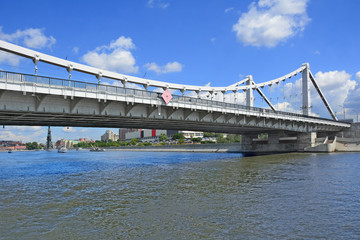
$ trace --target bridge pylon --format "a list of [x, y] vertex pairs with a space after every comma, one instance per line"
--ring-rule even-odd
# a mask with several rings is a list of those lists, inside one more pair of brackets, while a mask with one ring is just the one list
[[310, 70], [309, 63], [305, 63], [301, 65], [305, 67], [305, 68], [302, 72], [302, 109], [303, 115], [309, 116], [310, 114], [311, 116], [311, 107], [310, 88]]
[[[253, 90], [254, 89], [250, 88], [246, 90], [246, 106], [251, 107], [255, 106], [254, 105], [254, 101]], [[249, 75], [245, 78], [247, 78], [246, 82], [246, 86], [250, 87], [251, 86], [253, 85], [253, 79], [252, 75]]]

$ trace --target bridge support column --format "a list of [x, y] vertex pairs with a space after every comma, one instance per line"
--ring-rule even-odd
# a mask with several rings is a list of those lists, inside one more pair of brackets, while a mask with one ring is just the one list
[[254, 134], [245, 134], [247, 135], [242, 135], [242, 142], [241, 142], [243, 145], [248, 144], [252, 145], [251, 144], [253, 143], [253, 139], [257, 139], [258, 137], [257, 133], [256, 135]]
[[305, 66], [305, 68], [302, 73], [302, 86], [303, 102], [302, 107], [303, 111], [303, 115], [309, 116], [311, 113], [311, 108], [310, 89], [310, 75], [309, 71], [310, 71], [308, 63], [304, 63], [303, 66]]
[[[253, 89], [249, 89], [247, 90], [246, 91], [246, 106], [251, 107], [255, 106], [254, 105]], [[248, 81], [247, 79], [246, 84], [248, 86], [252, 86], [253, 82], [253, 79], [251, 75], [247, 76]]]
[[299, 148], [300, 151], [302, 151], [307, 147], [314, 147], [316, 142], [317, 134], [317, 132], [312, 132], [308, 133], [299, 133], [297, 136], [297, 141]]
[[280, 136], [280, 134], [268, 134], [268, 144], [279, 144]]

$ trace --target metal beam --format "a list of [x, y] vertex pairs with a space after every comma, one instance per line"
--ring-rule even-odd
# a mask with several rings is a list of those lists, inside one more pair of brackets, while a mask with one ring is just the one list
[[[144, 86], [144, 85], [148, 86], [157, 87], [165, 89], [173, 89], [191, 91], [216, 92], [237, 91], [249, 88], [254, 89], [257, 87], [267, 86], [289, 78], [294, 75], [302, 71], [304, 68], [303, 66], [288, 74], [276, 79], [262, 83], [257, 86], [249, 85], [251, 86], [239, 86], [239, 82], [226, 87], [218, 87], [202, 86], [178, 84], [146, 79], [117, 73], [96, 68], [62, 59], [49, 55], [35, 51], [16, 45], [0, 40], [0, 50], [34, 60], [50, 64], [61, 67], [67, 70], [70, 69], [73, 71], [77, 71], [92, 75], [98, 78], [98, 81], [102, 77], [120, 81], [124, 81], [137, 84]], [[240, 81], [240, 82], [247, 81], [246, 80]]]
[[338, 121], [337, 117], [336, 116], [330, 106], [324, 95], [321, 90], [314, 77], [312, 73], [310, 72], [312, 71], [309, 71], [310, 79], [312, 82], [319, 95], [326, 107], [333, 119], [333, 120]]

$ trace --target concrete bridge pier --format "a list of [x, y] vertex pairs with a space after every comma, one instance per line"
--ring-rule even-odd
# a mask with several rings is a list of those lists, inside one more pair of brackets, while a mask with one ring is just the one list
[[314, 147], [316, 144], [317, 132], [303, 133], [288, 133], [280, 131], [278, 132], [273, 132], [267, 133], [267, 138], [258, 138], [259, 135], [254, 133], [242, 135], [241, 151], [246, 154], [261, 154], [293, 152], [302, 152], [310, 148]]
[[299, 151], [304, 151], [305, 148], [314, 147], [316, 143], [317, 133], [318, 132], [311, 132], [309, 133], [298, 133], [297, 136], [297, 142]]

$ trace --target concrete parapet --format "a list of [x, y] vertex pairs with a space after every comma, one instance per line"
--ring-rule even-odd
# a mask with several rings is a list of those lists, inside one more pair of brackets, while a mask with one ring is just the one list
[[304, 150], [307, 152], [334, 152], [336, 148], [336, 136], [334, 140], [328, 140], [328, 138], [326, 138], [324, 143], [321, 143], [311, 147], [306, 147]]
[[342, 152], [360, 152], [360, 138], [337, 138], [336, 147], [335, 151]]

